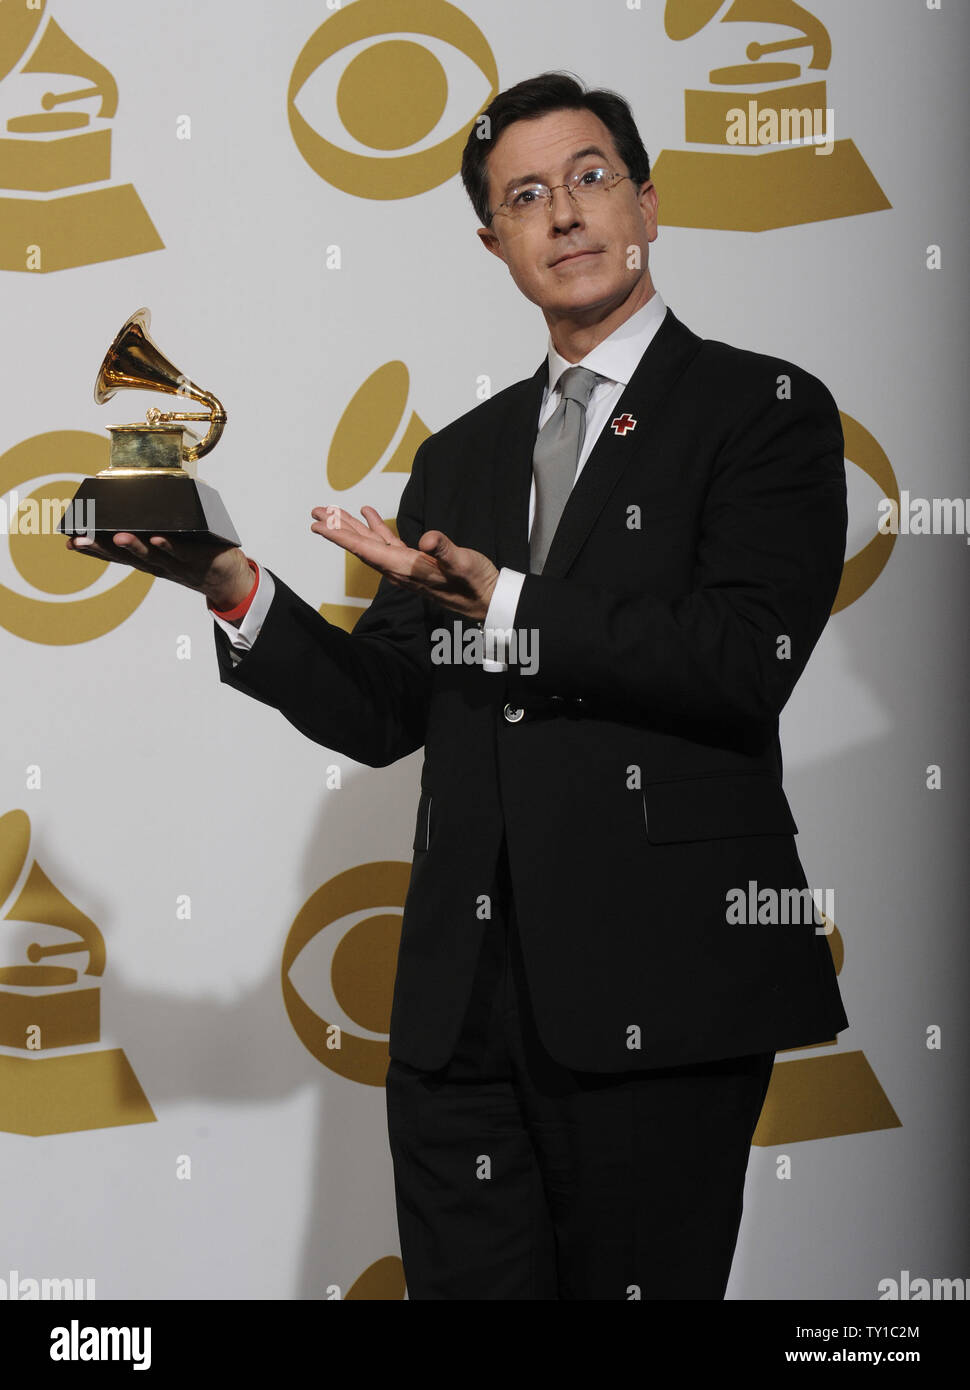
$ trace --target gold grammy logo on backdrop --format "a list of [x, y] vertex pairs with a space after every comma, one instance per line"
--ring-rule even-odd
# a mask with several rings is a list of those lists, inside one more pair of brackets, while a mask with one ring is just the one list
[[[757, 1146], [771, 1147], [809, 1140], [842, 1136], [902, 1126], [899, 1119], [862, 1050], [845, 1053], [830, 1052], [775, 1063], [762, 1114], [751, 1142]], [[844, 957], [844, 943], [836, 925], [823, 915], [823, 922], [831, 928], [828, 938], [837, 974], [841, 973]], [[790, 1050], [794, 1052], [815, 1051], [818, 1047], [837, 1048], [838, 1038], [825, 1043]]]
[[[6, 540], [11, 561], [23, 581], [45, 597], [25, 595], [0, 582], [0, 627], [25, 640], [48, 645], [67, 645], [94, 640], [121, 625], [138, 607], [155, 581], [152, 575], [132, 571], [105, 592], [72, 601], [62, 601], [94, 585], [109, 568], [109, 563], [80, 557], [66, 550], [64, 536], [56, 532], [56, 525], [77, 488], [77, 478], [58, 477], [68, 460], [71, 472], [93, 476], [109, 465], [109, 439], [83, 431], [54, 431], [22, 441], [0, 456], [0, 542]], [[19, 490], [39, 477], [46, 480], [26, 494]]]
[[[14, 196], [0, 194], [0, 269], [49, 272], [163, 249], [163, 244], [133, 185], [107, 185], [111, 169], [111, 120], [117, 111], [118, 91], [112, 74], [66, 35], [52, 17], [42, 26], [47, 0], [6, 0], [0, 4], [0, 84], [0, 95], [7, 110], [21, 75], [54, 74], [81, 79], [86, 85], [68, 90], [46, 91], [39, 97], [40, 111], [16, 112], [5, 120], [6, 136], [0, 136], [0, 190], [10, 190]], [[96, 100], [100, 103], [94, 113], [77, 104]]]
[[72, 939], [43, 944], [33, 941], [26, 949], [27, 962], [0, 966], [0, 1131], [36, 1136], [155, 1121], [153, 1111], [122, 1049], [82, 1050], [100, 1042], [100, 989], [79, 981], [77, 968], [42, 962], [51, 957], [86, 953], [85, 977], [101, 978], [105, 967], [105, 944], [98, 927], [57, 889], [34, 858], [27, 868], [30, 833], [29, 818], [17, 809], [0, 817], [0, 908], [6, 905], [20, 882], [20, 892], [3, 916], [3, 922], [34, 923], [68, 932]]
[[380, 1259], [363, 1271], [344, 1297], [344, 1301], [403, 1301], [406, 1289], [403, 1264], [400, 1258], [395, 1256], [387, 1256]]
[[[289, 123], [297, 148], [315, 173], [336, 188], [359, 197], [384, 200], [415, 196], [438, 186], [458, 171], [469, 122], [429, 147], [404, 153], [434, 132], [446, 109], [450, 85], [443, 65], [427, 45], [387, 34], [414, 33], [447, 43], [475, 64], [490, 88], [474, 114], [479, 114], [499, 91], [496, 61], [484, 35], [464, 13], [444, 0], [357, 0], [338, 10], [311, 35], [294, 65], [287, 97]], [[345, 149], [322, 136], [300, 112], [297, 102], [308, 81], [342, 49], [368, 39], [382, 40], [359, 50], [344, 69], [336, 89], [335, 112], [347, 133], [373, 155]]]
[[[370, 375], [355, 394], [341, 417], [332, 439], [327, 461], [327, 479], [330, 487], [339, 491], [351, 488], [376, 467], [389, 448], [406, 414], [409, 390], [409, 373], [402, 361], [389, 361]], [[345, 592], [347, 597], [365, 602], [346, 604], [320, 604], [319, 612], [330, 622], [350, 632], [376, 593], [380, 579], [379, 573], [349, 552], [345, 553]], [[413, 409], [400, 440], [380, 472], [409, 473], [416, 449], [432, 433]], [[396, 532], [394, 520], [387, 523]]]
[[[329, 1069], [353, 1081], [383, 1087], [389, 1060], [388, 1035], [403, 908], [412, 866], [407, 862], [386, 861], [360, 865], [338, 874], [313, 893], [296, 916], [284, 945], [281, 970], [284, 1005], [295, 1032], [309, 1053]], [[363, 911], [373, 912], [344, 933], [334, 951], [330, 973], [333, 996], [340, 1008], [354, 1023], [385, 1038], [368, 1038], [345, 1030], [321, 1017], [304, 999], [289, 976], [293, 965], [308, 943], [345, 916]]]
[[[660, 194], [660, 221], [666, 225], [756, 231], [871, 212], [891, 206], [852, 140], [835, 138], [830, 129], [824, 155], [809, 137], [819, 134], [817, 112], [829, 126], [834, 121], [824, 80], [797, 82], [802, 75], [801, 63], [784, 60], [760, 61], [765, 56], [809, 50], [808, 69], [826, 71], [832, 58], [829, 32], [813, 14], [794, 0], [667, 0], [664, 16], [665, 32], [674, 41], [688, 40], [706, 26], [727, 3], [721, 21], [786, 26], [797, 31], [797, 37], [749, 44], [745, 52], [749, 62], [717, 68], [709, 73], [710, 88], [685, 91], [685, 136], [688, 143], [723, 148], [704, 150], [662, 150], [653, 170]], [[761, 147], [744, 149], [737, 142], [742, 123], [746, 134], [741, 144]]]

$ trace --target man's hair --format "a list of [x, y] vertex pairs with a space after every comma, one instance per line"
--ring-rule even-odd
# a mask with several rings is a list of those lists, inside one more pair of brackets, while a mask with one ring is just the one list
[[474, 122], [464, 148], [461, 167], [462, 180], [476, 213], [484, 225], [488, 224], [491, 211], [487, 159], [502, 131], [514, 122], [536, 118], [559, 109], [589, 109], [606, 126], [635, 186], [639, 187], [650, 178], [649, 158], [627, 102], [617, 93], [604, 89], [586, 89], [574, 76], [564, 72], [547, 72], [521, 82], [498, 94]]

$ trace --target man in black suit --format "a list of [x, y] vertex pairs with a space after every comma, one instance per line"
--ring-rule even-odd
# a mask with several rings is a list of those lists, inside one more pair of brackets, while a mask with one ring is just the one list
[[[176, 543], [119, 536], [111, 548], [90, 548], [201, 588], [217, 618], [216, 646], [222, 680], [275, 707], [313, 740], [375, 767], [425, 747], [391, 1024], [387, 1102], [403, 1257], [410, 1298], [722, 1299], [736, 1242], [747, 1157], [777, 1050], [824, 1041], [846, 1025], [827, 941], [813, 911], [772, 913], [771, 904], [809, 902], [781, 777], [778, 717], [826, 622], [842, 571], [846, 523], [843, 445], [838, 412], [824, 385], [790, 364], [698, 338], [665, 308], [650, 279], [647, 250], [657, 234], [657, 200], [645, 151], [625, 101], [548, 73], [498, 95], [468, 138], [462, 170], [485, 244], [547, 320], [550, 351], [536, 372], [443, 429], [418, 448], [394, 532], [368, 507], [362, 523], [337, 507], [314, 508], [312, 528], [383, 572], [376, 600], [348, 635], [237, 550], [194, 561]], [[739, 921], [738, 897], [759, 911]]]

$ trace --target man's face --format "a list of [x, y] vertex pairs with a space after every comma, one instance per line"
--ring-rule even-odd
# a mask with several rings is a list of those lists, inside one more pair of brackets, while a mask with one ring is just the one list
[[498, 209], [516, 185], [537, 179], [551, 188], [564, 183], [572, 174], [600, 165], [620, 174], [628, 174], [607, 128], [592, 111], [564, 109], [513, 123], [502, 132], [488, 158], [492, 227], [477, 232], [488, 249], [505, 261], [520, 292], [542, 309], [550, 323], [566, 317], [581, 322], [595, 321], [623, 303], [644, 280], [649, 287], [648, 244], [657, 238], [657, 195], [651, 182], [637, 188], [628, 178], [618, 182], [592, 206], [577, 204], [564, 187], [556, 188], [550, 209], [544, 204], [519, 220]]

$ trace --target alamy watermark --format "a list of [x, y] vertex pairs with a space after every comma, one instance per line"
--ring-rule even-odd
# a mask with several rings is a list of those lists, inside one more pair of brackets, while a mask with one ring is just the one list
[[50, 1355], [51, 1361], [96, 1362], [116, 1361], [131, 1362], [133, 1370], [148, 1370], [151, 1366], [152, 1327], [82, 1326], [76, 1318], [67, 1326], [59, 1326], [52, 1329]]
[[22, 1276], [18, 1270], [10, 1270], [6, 1280], [0, 1275], [0, 1301], [30, 1301], [63, 1300], [74, 1301], [95, 1299], [95, 1280], [91, 1278], [62, 1278], [46, 1277], [37, 1278]]
[[813, 924], [817, 935], [830, 935], [834, 929], [834, 889], [809, 888], [791, 889], [759, 888], [756, 880], [749, 880], [747, 886], [730, 888], [726, 894], [726, 919], [729, 924], [767, 925]]
[[727, 124], [725, 138], [727, 144], [735, 146], [753, 146], [815, 144], [815, 155], [826, 155], [831, 153], [835, 143], [835, 113], [833, 108], [777, 108], [773, 106], [759, 107], [758, 101], [753, 98], [748, 101], [747, 108], [733, 107], [724, 114]]
[[95, 535], [95, 499], [76, 501], [70, 498], [27, 498], [22, 500], [16, 491], [12, 490], [6, 497], [0, 497], [0, 534], [25, 535], [59, 534], [61, 520], [65, 519], [66, 534], [85, 534], [91, 536]]
[[943, 535], [956, 534], [967, 535], [967, 521], [970, 514], [970, 499], [938, 497], [930, 498], [914, 497], [904, 488], [898, 500], [883, 497], [877, 505], [878, 518], [877, 529], [882, 534], [918, 535], [922, 534]]
[[527, 629], [468, 626], [457, 620], [449, 627], [438, 627], [431, 631], [431, 662], [436, 665], [482, 665], [486, 662], [501, 663], [517, 666], [523, 675], [536, 674], [539, 661], [539, 630], [534, 628]]
[[970, 1279], [958, 1277], [935, 1277], [911, 1276], [910, 1271], [903, 1268], [899, 1273], [899, 1277], [887, 1277], [880, 1280], [877, 1286], [879, 1300], [894, 1300], [907, 1301], [920, 1300], [967, 1301], [970, 1296]]

